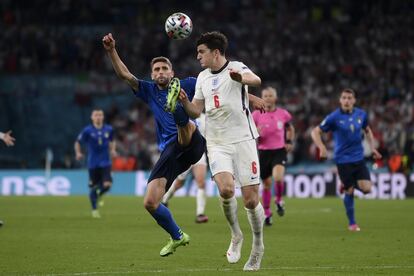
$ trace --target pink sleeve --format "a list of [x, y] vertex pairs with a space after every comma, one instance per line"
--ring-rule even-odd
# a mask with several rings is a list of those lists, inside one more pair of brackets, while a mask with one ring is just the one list
[[287, 123], [291, 121], [292, 120], [292, 116], [286, 109], [285, 112], [285, 123]]

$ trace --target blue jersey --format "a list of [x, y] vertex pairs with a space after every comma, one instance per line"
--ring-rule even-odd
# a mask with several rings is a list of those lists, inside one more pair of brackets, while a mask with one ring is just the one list
[[[139, 80], [138, 91], [134, 91], [134, 94], [148, 104], [154, 115], [156, 123], [157, 140], [160, 151], [163, 151], [166, 145], [177, 138], [177, 127], [172, 114], [164, 110], [168, 93], [167, 89], [161, 90], [158, 87], [155, 82]], [[194, 95], [195, 91], [196, 78], [189, 77], [180, 81], [181, 87], [186, 93], [190, 101], [191, 101]]]
[[339, 107], [338, 109], [328, 115], [322, 122], [319, 127], [325, 132], [332, 131], [335, 145], [334, 150], [334, 159], [337, 164], [351, 163], [360, 161], [364, 159], [362, 142], [364, 137], [363, 130], [367, 128], [368, 124], [368, 121], [366, 112], [358, 108], [353, 108], [352, 113], [343, 112]]
[[113, 141], [113, 129], [110, 125], [104, 124], [99, 130], [92, 125], [85, 127], [79, 135], [77, 140], [82, 144], [87, 146], [88, 158], [87, 157], [88, 169], [101, 168], [111, 166], [111, 161], [110, 154], [109, 143]]

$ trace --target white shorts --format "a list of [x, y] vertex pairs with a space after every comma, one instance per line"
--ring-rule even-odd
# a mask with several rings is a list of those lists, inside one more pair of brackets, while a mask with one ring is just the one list
[[244, 141], [237, 143], [225, 145], [217, 145], [207, 146], [210, 169], [213, 177], [218, 173], [223, 172], [230, 172], [233, 176], [235, 180], [241, 187], [251, 185], [259, 184], [260, 169], [256, 143], [252, 138], [251, 140]]
[[191, 171], [193, 167], [199, 165], [203, 165], [207, 166], [207, 161], [206, 154], [204, 153], [198, 162], [191, 166], [184, 172], [177, 176], [177, 179], [180, 180], [185, 180], [187, 176]]

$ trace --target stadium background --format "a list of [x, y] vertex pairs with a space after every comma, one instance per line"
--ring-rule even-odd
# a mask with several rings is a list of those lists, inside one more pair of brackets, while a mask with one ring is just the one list
[[[402, 0], [389, 1], [321, 0], [223, 0], [219, 1], [83, 0], [0, 0], [0, 131], [13, 130], [17, 145], [9, 148], [0, 142], [0, 220], [5, 223], [0, 229], [0, 275], [196, 275], [239, 275], [251, 247], [243, 246], [241, 263], [234, 265], [227, 264], [223, 254], [228, 243], [227, 226], [216, 197], [209, 197], [206, 210], [211, 222], [203, 225], [194, 224], [195, 201], [192, 197], [173, 198], [169, 204], [175, 218], [192, 239], [190, 246], [180, 249], [172, 257], [160, 259], [158, 253], [166, 235], [141, 206], [147, 175], [157, 157], [153, 117], [146, 107], [133, 96], [129, 88], [116, 77], [101, 44], [103, 34], [114, 33], [120, 55], [135, 76], [149, 79], [149, 62], [154, 56], [163, 55], [171, 57], [177, 76], [197, 75], [200, 70], [195, 53], [195, 40], [203, 31], [220, 30], [230, 38], [229, 58], [242, 60], [263, 78], [263, 86], [272, 85], [278, 89], [281, 103], [293, 114], [298, 136], [293, 154], [289, 156], [288, 173], [286, 177], [286, 215], [282, 218], [274, 217], [274, 226], [265, 228], [266, 251], [259, 275], [414, 275], [413, 200], [356, 200], [357, 216], [362, 232], [348, 232], [342, 201], [334, 197], [338, 183], [332, 161], [321, 163], [315, 160], [315, 149], [311, 142], [309, 130], [337, 106], [338, 92], [346, 86], [358, 91], [358, 105], [366, 109], [384, 160], [373, 165], [366, 150], [375, 186], [368, 198], [403, 199], [414, 195], [413, 155], [414, 151], [413, 97], [414, 75], [414, 2]], [[74, 162], [73, 144], [79, 131], [89, 122], [92, 107], [101, 107], [105, 110], [107, 122], [114, 126], [120, 159], [116, 160], [113, 189], [105, 201], [100, 220], [92, 220], [87, 195], [87, 171], [84, 163]], [[193, 35], [185, 41], [169, 41], [164, 32], [164, 21], [170, 13], [183, 11], [192, 18], [194, 25]], [[239, 197], [239, 217], [247, 246], [251, 241], [245, 212]], [[179, 190], [179, 195], [194, 194], [194, 186]], [[207, 193], [217, 195], [213, 182], [208, 180]], [[51, 162], [52, 171], [45, 170], [46, 160]]]

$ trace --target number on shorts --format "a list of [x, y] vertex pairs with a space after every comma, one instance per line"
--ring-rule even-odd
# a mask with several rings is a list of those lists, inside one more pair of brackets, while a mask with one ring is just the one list
[[216, 108], [219, 108], [220, 107], [219, 96], [218, 95], [214, 95], [213, 99], [214, 97], [214, 103]]
[[253, 161], [252, 164], [252, 173], [255, 174], [257, 173], [257, 166], [255, 161]]

